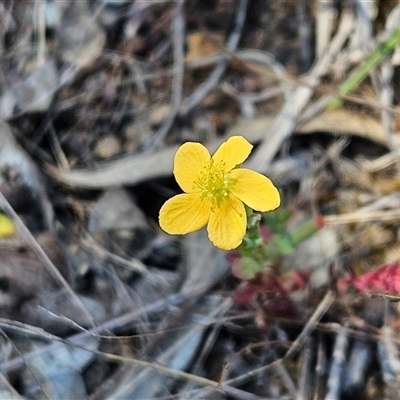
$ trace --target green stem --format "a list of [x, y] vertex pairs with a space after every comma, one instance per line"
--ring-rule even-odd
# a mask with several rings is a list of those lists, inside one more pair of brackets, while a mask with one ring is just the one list
[[328, 108], [331, 110], [336, 108], [341, 105], [342, 101], [340, 97], [348, 94], [358, 86], [366, 77], [369, 73], [371, 69], [378, 65], [385, 55], [394, 49], [400, 41], [400, 27], [385, 41], [384, 41], [372, 55], [348, 77], [340, 87], [338, 92], [338, 96], [336, 97], [329, 103]]

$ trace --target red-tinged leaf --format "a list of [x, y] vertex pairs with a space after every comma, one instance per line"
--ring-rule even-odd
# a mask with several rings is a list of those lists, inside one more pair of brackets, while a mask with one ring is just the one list
[[[311, 272], [298, 270], [298, 271], [289, 273], [284, 276], [278, 276], [271, 271], [262, 273], [258, 273], [251, 279], [246, 282], [242, 283], [232, 296], [233, 302], [237, 305], [249, 305], [258, 295], [260, 301], [263, 301], [263, 305], [265, 309], [269, 308], [268, 304], [278, 310], [278, 305], [280, 301], [283, 301], [282, 315], [290, 315], [283, 312], [283, 308], [293, 309], [292, 305], [288, 306], [291, 302], [290, 295], [293, 291], [304, 289], [308, 282]], [[279, 310], [276, 314], [277, 316], [280, 312]]]
[[291, 319], [296, 317], [299, 315], [299, 311], [296, 305], [290, 297], [283, 295], [279, 295], [279, 296], [269, 301], [264, 303], [265, 308], [269, 311], [270, 315], [274, 317], [287, 318]]
[[352, 284], [352, 280], [353, 278], [349, 276], [346, 276], [339, 279], [338, 278], [337, 284], [337, 288], [340, 293], [342, 293], [346, 292], [349, 286], [350, 285]]
[[249, 282], [245, 282], [239, 286], [233, 294], [232, 296], [232, 300], [234, 304], [239, 306], [244, 305], [249, 305], [255, 297], [260, 289], [261, 288], [257, 285], [253, 284]]
[[289, 275], [288, 273], [290, 279], [286, 278], [284, 286], [289, 292], [292, 292], [297, 290], [301, 290], [305, 288], [309, 282], [312, 272], [308, 270], [295, 270]]
[[366, 273], [354, 278], [347, 277], [339, 279], [338, 284], [338, 290], [345, 290], [349, 284], [353, 285], [354, 287], [363, 292], [378, 291], [393, 294], [400, 294], [400, 266], [398, 262], [395, 262], [391, 264], [385, 264], [372, 271]]
[[271, 272], [266, 276], [266, 280], [264, 286], [266, 290], [266, 291], [278, 293], [282, 295], [286, 296], [288, 295], [288, 291], [284, 286], [281, 277], [277, 276], [275, 273]]
[[236, 250], [232, 250], [232, 251], [227, 252], [226, 256], [226, 260], [231, 264], [232, 264], [237, 260], [241, 258], [241, 254]]
[[260, 231], [261, 237], [265, 240], [270, 240], [272, 237], [273, 236], [272, 233], [268, 227], [264, 225], [261, 225], [260, 227]]
[[265, 281], [263, 273], [257, 273], [254, 278], [241, 284], [232, 295], [232, 299], [235, 305], [246, 305], [250, 304], [253, 299], [257, 296], [257, 294], [264, 291]]

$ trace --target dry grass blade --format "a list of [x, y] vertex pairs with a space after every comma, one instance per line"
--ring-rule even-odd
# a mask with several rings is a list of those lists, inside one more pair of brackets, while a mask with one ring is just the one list
[[233, 29], [227, 44], [227, 54], [222, 54], [215, 68], [206, 81], [187, 98], [181, 108], [180, 115], [184, 116], [190, 112], [218, 83], [228, 65], [229, 61], [239, 42], [245, 19], [248, 0], [240, 0], [238, 4], [234, 28]]
[[318, 0], [317, 3], [316, 30], [316, 50], [317, 58], [320, 59], [327, 51], [330, 40], [331, 34], [336, 12], [334, 5], [332, 0]]
[[0, 202], [5, 211], [10, 215], [18, 230], [30, 246], [49, 273], [57, 283], [66, 289], [72, 300], [82, 312], [88, 324], [94, 327], [95, 325], [93, 318], [74, 291], [41, 247], [18, 215], [10, 205], [4, 196], [0, 191]]
[[381, 364], [382, 371], [383, 377], [387, 385], [391, 398], [395, 399], [400, 391], [400, 384], [399, 380], [400, 372], [400, 360], [398, 350], [398, 346], [395, 345], [394, 340], [394, 334], [390, 327], [387, 326], [382, 329], [382, 335], [379, 341], [378, 346], [378, 350], [379, 360]]
[[344, 372], [344, 364], [346, 357], [345, 353], [346, 353], [348, 345], [348, 338], [345, 327], [337, 335], [333, 352], [333, 358], [329, 376], [328, 383], [327, 394], [325, 398], [327, 400], [339, 400], [342, 388], [342, 384]]
[[[26, 336], [54, 342], [46, 348], [53, 351], [64, 345], [70, 346], [92, 353], [108, 360], [122, 364], [131, 365], [155, 371], [164, 376], [180, 379], [197, 384], [201, 386], [210, 387], [214, 389], [218, 389], [218, 382], [168, 367], [155, 362], [151, 362], [132, 358], [97, 350], [87, 346], [81, 342], [91, 336], [79, 334], [74, 336], [81, 336], [79, 340], [73, 338], [68, 340], [57, 337], [46, 332], [41, 329], [14, 321], [0, 320], [0, 324], [1, 328], [10, 331]], [[236, 388], [228, 386], [223, 386], [226, 392], [244, 399], [255, 400], [260, 398], [251, 394]], [[44, 355], [46, 350], [42, 348], [34, 352], [35, 356]], [[28, 362], [33, 359], [28, 353], [28, 357], [22, 356], [23, 362]]]
[[[290, 343], [281, 341], [265, 341], [263, 342], [255, 343], [247, 346], [235, 354], [235, 356], [228, 361], [224, 366], [218, 383], [218, 389], [222, 391], [225, 387], [225, 382], [236, 381], [237, 377], [229, 381], [225, 380], [230, 368], [236, 360], [244, 354], [254, 349], [269, 346], [267, 347], [277, 348], [279, 347], [290, 348]], [[297, 390], [295, 386], [283, 365], [281, 363], [277, 363], [273, 362], [275, 363], [270, 364], [271, 369], [275, 369], [277, 374], [280, 374], [283, 378], [284, 382], [286, 380], [286, 385], [292, 396], [294, 396]]]
[[378, 198], [378, 200], [355, 211], [350, 213], [343, 213], [339, 215], [330, 215], [324, 216], [324, 219], [327, 224], [335, 224], [361, 222], [382, 221], [397, 221], [400, 217], [400, 213], [398, 209], [399, 193], [396, 192], [390, 195]]
[[[77, 344], [89, 336], [96, 336], [114, 331], [117, 329], [121, 330], [140, 318], [144, 315], [160, 312], [172, 306], [178, 306], [186, 303], [195, 296], [201, 297], [201, 294], [207, 292], [210, 286], [215, 284], [215, 280], [211, 280], [201, 282], [196, 287], [189, 278], [190, 288], [186, 286], [185, 294], [181, 293], [174, 293], [165, 298], [156, 301], [141, 308], [114, 318], [87, 331], [82, 328], [83, 331], [68, 338], [68, 343], [73, 344]], [[5, 362], [0, 365], [0, 372], [5, 372], [13, 370], [22, 366], [30, 360], [57, 349], [57, 343], [53, 343], [40, 350], [32, 352]], [[218, 272], [224, 274], [225, 270]]]
[[388, 211], [380, 210], [376, 210], [374, 211], [357, 211], [353, 213], [342, 214], [338, 215], [330, 215], [324, 216], [324, 220], [327, 224], [334, 225], [341, 224], [362, 223], [378, 221], [385, 222], [392, 222], [400, 220], [400, 210], [386, 210]]
[[322, 397], [323, 390], [325, 385], [324, 378], [326, 374], [327, 368], [327, 359], [326, 350], [323, 343], [320, 341], [318, 348], [316, 368], [316, 375], [315, 394], [312, 400], [317, 400]]
[[[86, 335], [78, 341], [76, 340], [66, 340], [50, 334], [41, 329], [30, 325], [19, 323], [15, 321], [0, 320], [1, 329], [12, 331], [21, 335], [48, 341], [52, 341], [61, 345], [57, 346], [52, 345], [52, 351], [59, 349], [62, 344], [68, 345], [77, 348], [99, 355], [113, 361], [118, 361], [116, 362], [131, 364], [156, 370], [168, 376], [190, 380], [202, 385], [207, 386], [217, 387], [217, 382], [216, 382], [189, 374], [182, 371], [174, 370], [154, 362], [149, 362], [109, 353], [99, 351], [89, 347], [82, 343], [83, 340], [95, 336], [91, 335], [90, 336]], [[43, 356], [45, 353], [42, 348], [34, 353], [39, 353]], [[27, 362], [33, 358], [24, 359]]]
[[[140, 398], [147, 397], [151, 398], [161, 393], [168, 393], [171, 382], [165, 381], [165, 375], [179, 377], [180, 371], [184, 371], [191, 362], [202, 340], [204, 334], [204, 330], [211, 320], [215, 318], [222, 317], [231, 306], [229, 299], [222, 302], [219, 296], [212, 297], [208, 296], [198, 301], [183, 314], [180, 320], [174, 322], [173, 326], [178, 329], [169, 335], [169, 337], [161, 336], [155, 341], [156, 346], [149, 345], [146, 353], [148, 358], [155, 360], [147, 364], [149, 367], [152, 363], [155, 366], [145, 369], [129, 368], [118, 381], [107, 395], [112, 398]], [[201, 378], [198, 380], [196, 376], [192, 374], [186, 374], [184, 379], [214, 387], [214, 382]], [[161, 366], [163, 374], [155, 373]], [[153, 382], [150, 388], [148, 382]], [[137, 364], [133, 360], [131, 364]], [[184, 326], [180, 326], [183, 322]], [[164, 373], [169, 370], [167, 374]]]
[[9, 382], [3, 374], [0, 374], [0, 397], [10, 400], [24, 400], [15, 389]]
[[276, 60], [272, 58], [267, 54], [253, 51], [243, 51], [242, 57], [265, 66], [272, 69], [277, 76], [281, 79], [285, 101], [283, 106], [278, 114], [272, 123], [265, 132], [262, 138], [262, 142], [258, 149], [256, 150], [247, 164], [249, 168], [261, 171], [265, 171], [285, 139], [294, 132], [297, 105], [295, 92], [289, 85], [284, 78], [286, 72], [282, 65]]
[[[345, 9], [342, 14], [336, 34], [332, 39], [328, 50], [317, 61], [312, 70], [306, 75], [305, 80], [310, 87], [315, 87], [321, 76], [322, 76], [331, 68], [335, 61], [341, 53], [341, 51], [352, 32], [352, 28], [355, 20], [354, 14], [349, 9]], [[306, 101], [303, 103], [304, 109], [302, 113], [298, 117], [298, 123], [301, 124], [318, 115], [321, 111], [325, 109], [332, 97], [331, 95], [324, 96], [314, 104], [307, 104], [310, 97], [307, 97]], [[306, 96], [310, 96], [310, 93], [305, 92]]]
[[[301, 400], [310, 398], [310, 396], [314, 388], [313, 382], [311, 382], [312, 378], [311, 376], [313, 351], [311, 346], [306, 345], [301, 357], [302, 360], [301, 367], [300, 381], [298, 385], [298, 392], [295, 398], [297, 400]], [[310, 343], [313, 340], [309, 340]]]
[[112, 261], [117, 264], [130, 269], [139, 273], [143, 275], [149, 276], [150, 280], [152, 278], [156, 279], [156, 275], [153, 275], [140, 260], [136, 259], [126, 259], [116, 254], [111, 253], [98, 244], [91, 235], [87, 235], [82, 239], [81, 244], [89, 250], [97, 254], [101, 257]]
[[268, 365], [256, 369], [241, 376], [223, 382], [225, 373], [221, 376], [220, 383], [222, 388], [226, 385], [238, 385], [251, 379], [258, 374], [277, 367], [283, 364], [283, 362], [295, 354], [305, 342], [320, 320], [333, 303], [335, 297], [333, 291], [328, 291], [310, 318], [300, 334], [290, 346], [284, 357]]
[[267, 170], [269, 165], [284, 141], [292, 134], [297, 124], [301, 112], [308, 103], [313, 93], [313, 89], [319, 82], [322, 76], [327, 72], [331, 65], [332, 60], [340, 50], [349, 36], [351, 31], [351, 23], [354, 18], [352, 14], [344, 14], [340, 22], [338, 32], [332, 41], [328, 52], [320, 59], [316, 63], [312, 70], [304, 79], [307, 85], [298, 87], [294, 90], [290, 88], [286, 83], [285, 88], [285, 104], [275, 121], [265, 134], [263, 141], [253, 156], [249, 163], [250, 167], [255, 169], [264, 171]]
[[173, 79], [172, 88], [172, 94], [169, 111], [165, 120], [159, 130], [155, 133], [153, 146], [157, 148], [161, 146], [167, 134], [171, 127], [178, 112], [182, 97], [182, 89], [184, 73], [184, 25], [184, 0], [178, 0], [176, 4], [175, 13], [172, 24], [173, 57], [174, 57]]

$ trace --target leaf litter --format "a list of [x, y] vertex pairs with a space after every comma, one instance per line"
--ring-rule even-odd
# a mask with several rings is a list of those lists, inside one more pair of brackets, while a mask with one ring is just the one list
[[[399, 5], [394, 2], [330, 2], [184, 1], [134, 2], [132, 1], [6, 2], [0, 6], [0, 80], [0, 210], [14, 222], [17, 233], [0, 239], [0, 395], [5, 398], [264, 399], [293, 399], [398, 398], [399, 359], [398, 318], [399, 227], [398, 40]], [[286, 227], [293, 230], [310, 218], [322, 216], [325, 227], [294, 249], [288, 249], [271, 275], [247, 285], [255, 287], [247, 303], [238, 306], [231, 297], [242, 281], [233, 276], [231, 257], [209, 245], [204, 230], [178, 239], [160, 231], [156, 217], [163, 202], [179, 191], [172, 177], [173, 157], [179, 145], [187, 141], [202, 141], [212, 153], [228, 136], [241, 135], [257, 146], [245, 165], [267, 175], [276, 183], [291, 214]]]

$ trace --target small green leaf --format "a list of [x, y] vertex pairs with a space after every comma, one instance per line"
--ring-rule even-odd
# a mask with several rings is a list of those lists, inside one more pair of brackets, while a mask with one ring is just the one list
[[241, 279], [246, 280], [253, 278], [257, 273], [262, 271], [264, 268], [263, 264], [257, 261], [252, 257], [245, 256], [235, 261], [232, 267], [232, 271], [235, 276]]
[[275, 210], [264, 214], [263, 215], [263, 219], [266, 225], [272, 233], [283, 233], [285, 230], [287, 221], [288, 221], [292, 214], [292, 210], [285, 208], [279, 208]]

